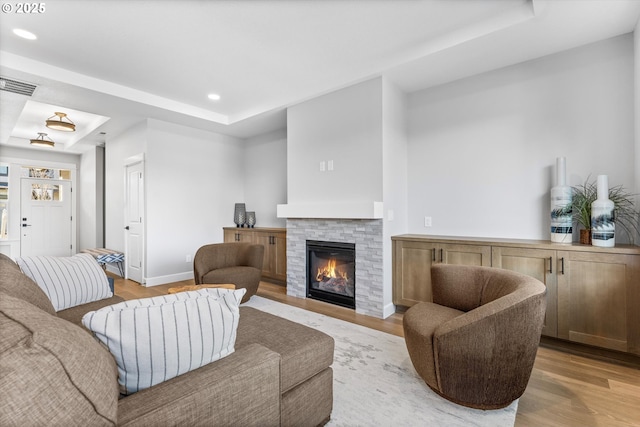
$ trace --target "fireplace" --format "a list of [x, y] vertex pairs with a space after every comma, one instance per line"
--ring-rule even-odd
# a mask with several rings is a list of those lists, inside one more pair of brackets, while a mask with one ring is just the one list
[[316, 241], [306, 240], [307, 263], [307, 297], [355, 309], [355, 244], [351, 243]]

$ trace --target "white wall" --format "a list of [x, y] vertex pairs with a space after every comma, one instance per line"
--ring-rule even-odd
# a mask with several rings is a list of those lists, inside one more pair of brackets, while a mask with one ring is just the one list
[[240, 139], [150, 119], [148, 125], [146, 167], [146, 276], [152, 281], [166, 282], [163, 278], [173, 282], [172, 275], [184, 273], [184, 279], [192, 277], [193, 263], [185, 260], [187, 255], [193, 256], [199, 247], [205, 244], [223, 242], [223, 226], [233, 226], [234, 202], [245, 202], [244, 189], [244, 145]]
[[385, 214], [383, 230], [383, 292], [384, 318], [396, 311], [392, 303], [392, 236], [405, 233], [407, 229], [407, 183], [407, 122], [406, 118], [407, 104], [407, 96], [387, 80], [383, 80], [383, 142], [382, 146], [383, 168], [383, 198]]
[[143, 120], [119, 135], [109, 138], [105, 146], [105, 247], [114, 250], [125, 252], [124, 228], [125, 224], [124, 208], [125, 196], [125, 159], [141, 153], [145, 153], [147, 144], [147, 121]]
[[248, 211], [255, 211], [257, 220], [256, 227], [286, 227], [286, 219], [276, 217], [276, 204], [287, 204], [287, 138], [286, 129], [276, 131], [244, 140], [244, 164], [245, 176], [244, 183], [246, 207]]
[[144, 153], [145, 163], [145, 236], [146, 240], [144, 277], [146, 283], [153, 285], [192, 278], [193, 262], [187, 260], [187, 256], [193, 257], [198, 248], [204, 244], [223, 242], [222, 226], [233, 226], [233, 213], [234, 203], [244, 201], [244, 183], [243, 142], [239, 139], [155, 120], [147, 119], [109, 141], [106, 146], [106, 242], [108, 248], [124, 251], [124, 206], [125, 200], [124, 165], [127, 158]]
[[1, 158], [8, 158], [27, 159], [34, 162], [33, 166], [38, 166], [41, 164], [47, 164], [52, 162], [59, 163], [68, 163], [73, 164], [79, 167], [81, 160], [80, 155], [49, 151], [44, 149], [38, 149], [22, 148], [3, 145], [1, 148]]
[[[359, 201], [382, 201], [382, 87], [380, 79], [374, 79], [302, 103], [289, 108], [287, 114], [287, 136], [288, 142], [287, 157], [287, 169], [288, 203], [348, 202]], [[319, 166], [321, 161], [334, 160], [334, 170], [321, 172]]]
[[104, 247], [104, 241], [103, 229], [104, 219], [103, 215], [104, 179], [104, 148], [100, 147], [95, 147], [82, 154], [81, 158], [79, 174], [78, 220], [79, 230], [78, 234], [79, 244], [79, 250], [93, 248]]
[[[625, 35], [536, 60], [483, 74], [413, 94], [409, 98], [409, 139], [408, 164], [409, 232], [442, 235], [549, 239], [549, 193], [556, 156], [566, 156], [569, 185], [581, 184], [589, 175], [608, 174], [610, 184], [633, 188], [635, 184], [634, 140], [633, 69], [633, 37]], [[433, 228], [424, 228], [424, 215], [433, 217]]]

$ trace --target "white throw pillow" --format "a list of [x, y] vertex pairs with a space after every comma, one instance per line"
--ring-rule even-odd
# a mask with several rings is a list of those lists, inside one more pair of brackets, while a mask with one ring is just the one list
[[107, 275], [93, 257], [88, 254], [78, 254], [71, 257], [38, 256], [18, 258], [16, 261], [23, 273], [32, 279], [47, 295], [56, 311], [99, 300], [112, 297], [113, 293], [109, 286]]
[[94, 333], [97, 339], [105, 344], [114, 357], [118, 366], [120, 390], [122, 394], [131, 394], [198, 368], [233, 353], [239, 319], [239, 305], [246, 289], [233, 290], [213, 288], [205, 288], [200, 290], [169, 295], [126, 301], [85, 314], [82, 320], [83, 325]]

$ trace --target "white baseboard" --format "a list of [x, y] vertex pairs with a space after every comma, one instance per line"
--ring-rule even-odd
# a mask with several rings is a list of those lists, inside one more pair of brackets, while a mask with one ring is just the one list
[[396, 306], [392, 303], [388, 303], [383, 309], [383, 318], [385, 319], [390, 316], [396, 312]]
[[188, 272], [184, 272], [165, 276], [153, 277], [149, 277], [145, 278], [145, 282], [144, 286], [148, 287], [155, 286], [176, 282], [193, 279], [194, 275], [193, 270]]

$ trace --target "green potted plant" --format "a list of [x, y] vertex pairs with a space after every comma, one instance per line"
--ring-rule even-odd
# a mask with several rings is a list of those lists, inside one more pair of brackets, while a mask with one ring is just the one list
[[[597, 199], [597, 184], [595, 181], [589, 182], [589, 176], [586, 181], [580, 185], [572, 187], [572, 198], [571, 209], [573, 218], [576, 223], [583, 227], [580, 231], [580, 243], [587, 244], [591, 244], [591, 206], [593, 201]], [[615, 208], [614, 213], [615, 217], [616, 231], [621, 230], [629, 236], [631, 242], [633, 242], [635, 235], [639, 232], [638, 217], [640, 213], [635, 209], [634, 202], [635, 195], [627, 192], [623, 186], [620, 185], [609, 188], [609, 199], [614, 202]]]

